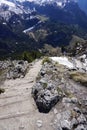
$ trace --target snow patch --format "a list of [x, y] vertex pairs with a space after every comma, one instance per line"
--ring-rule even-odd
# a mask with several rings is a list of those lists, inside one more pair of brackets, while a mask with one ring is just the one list
[[75, 68], [74, 67], [73, 63], [71, 63], [67, 57], [50, 57], [53, 61], [58, 62], [58, 63], [66, 66], [71, 69]]
[[15, 7], [15, 4], [9, 1], [4, 0], [0, 0], [0, 5], [5, 4], [12, 7]]
[[62, 6], [62, 2], [57, 2], [57, 6], [61, 6], [60, 7]]

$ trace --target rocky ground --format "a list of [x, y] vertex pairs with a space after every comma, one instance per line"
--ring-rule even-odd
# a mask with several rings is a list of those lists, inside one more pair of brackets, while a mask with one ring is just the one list
[[[77, 63], [75, 59], [69, 58], [69, 61], [75, 64], [74, 68], [59, 64], [59, 63], [48, 58], [45, 58], [42, 62], [42, 60], [35, 61], [35, 62], [31, 64], [31, 66], [26, 63], [22, 63], [18, 64], [19, 62], [14, 66], [14, 69], [10, 69], [11, 74], [8, 70], [7, 73], [7, 78], [5, 82], [0, 86], [6, 91], [0, 95], [0, 129], [3, 130], [56, 130], [87, 130], [87, 82], [86, 61], [82, 61], [84, 60], [80, 56]], [[28, 68], [27, 70], [27, 74], [22, 76], [21, 74], [22, 70], [19, 73], [19, 67], [17, 67], [18, 68], [16, 72], [17, 76], [18, 74], [21, 76], [14, 78], [13, 76], [15, 68], [16, 68], [15, 66], [21, 66], [21, 69], [26, 64]], [[78, 62], [80, 61], [81, 64], [79, 69], [78, 65]], [[83, 63], [84, 62], [85, 67], [84, 71], [84, 66], [80, 67]], [[10, 78], [8, 78], [8, 73], [9, 75], [10, 73]], [[79, 74], [79, 78], [77, 78], [78, 76], [78, 72]], [[26, 68], [25, 71], [23, 72], [26, 72]]]
[[[86, 75], [86, 69], [84, 73], [84, 69], [76, 67], [76, 64], [75, 66], [72, 66], [76, 68], [70, 68], [70, 65], [69, 68], [67, 66], [61, 65], [59, 63], [51, 61], [50, 59], [46, 59], [47, 61], [43, 63], [42, 69], [41, 70], [37, 78], [37, 81], [32, 90], [32, 93], [35, 100], [37, 106], [40, 112], [44, 113], [48, 113], [50, 110], [54, 113], [54, 117], [52, 122], [51, 123], [53, 130], [87, 130], [87, 86], [87, 76], [86, 79], [86, 84], [81, 84], [79, 80], [79, 82], [74, 81], [71, 77], [71, 74], [75, 72], [75, 73], [79, 73], [78, 72], [82, 74], [85, 73]], [[83, 76], [84, 78], [84, 75]]]

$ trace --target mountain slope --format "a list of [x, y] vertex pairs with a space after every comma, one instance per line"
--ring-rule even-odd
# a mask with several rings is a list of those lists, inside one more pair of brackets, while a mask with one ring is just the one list
[[86, 15], [87, 13], [87, 0], [78, 0], [78, 3], [80, 7], [84, 12], [85, 10]]
[[[5, 1], [0, 1], [0, 26], [1, 30], [0, 37], [0, 54], [7, 53], [9, 52], [10, 54], [13, 53], [21, 52], [27, 50], [38, 49], [43, 47], [45, 43], [46, 44], [50, 44], [53, 46], [60, 46], [69, 44], [70, 41], [72, 37], [72, 35], [76, 35], [84, 38], [87, 39], [86, 35], [87, 33], [87, 17], [85, 13], [81, 10], [76, 2], [72, 0], [67, 1], [65, 0], [59, 1], [61, 0], [54, 1], [52, 0], [46, 1], [39, 0], [37, 4], [37, 1], [23, 0], [24, 1], [18, 0], [3, 0]], [[8, 35], [8, 36], [6, 35], [7, 33]]]

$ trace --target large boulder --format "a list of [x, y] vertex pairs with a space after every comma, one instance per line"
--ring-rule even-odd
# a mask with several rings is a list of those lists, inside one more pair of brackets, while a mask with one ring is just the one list
[[44, 112], [45, 113], [49, 112], [52, 107], [58, 102], [60, 98], [57, 92], [55, 90], [54, 93], [50, 93], [52, 92], [49, 90], [44, 90], [43, 92], [43, 90], [39, 92], [37, 96], [36, 103], [40, 112]]
[[56, 87], [55, 86], [51, 84], [51, 87], [49, 87], [49, 83], [48, 85], [43, 79], [44, 82], [43, 83], [41, 79], [39, 83], [35, 83], [37, 84], [33, 87], [32, 92], [34, 99], [38, 108], [40, 112], [46, 113], [50, 111], [53, 106], [61, 99], [62, 95], [63, 94], [58, 92]]

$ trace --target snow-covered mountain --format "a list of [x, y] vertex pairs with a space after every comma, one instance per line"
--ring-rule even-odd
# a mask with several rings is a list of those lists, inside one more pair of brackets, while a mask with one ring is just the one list
[[68, 3], [74, 1], [75, 2], [78, 0], [0, 0], [0, 5], [4, 5], [2, 4], [8, 5], [11, 9], [11, 7], [16, 8], [14, 7], [18, 8], [16, 7], [20, 5], [22, 6], [22, 3], [27, 2], [33, 2], [40, 5], [49, 4], [55, 3], [59, 6], [62, 7]]
[[[15, 1], [24, 2], [29, 1], [29, 2], [42, 3], [52, 3], [50, 2], [55, 3], [53, 2], [57, 3], [59, 2], [60, 3], [65, 3], [73, 1], [77, 2], [76, 1], [78, 0], [15, 0]], [[13, 0], [13, 1], [14, 1], [14, 0]]]
[[[46, 16], [51, 18], [52, 16], [52, 19], [56, 19], [63, 22], [73, 24], [73, 23], [77, 24], [78, 20], [76, 20], [79, 15], [76, 14], [80, 12], [79, 11], [82, 13], [81, 16], [84, 15], [85, 18], [85, 15], [83, 14], [78, 6], [77, 1], [79, 0], [0, 0], [0, 20], [4, 20], [8, 22], [10, 21], [12, 23], [19, 23], [17, 22], [21, 23], [22, 22], [23, 24], [23, 20], [28, 22], [29, 24], [29, 20], [34, 19], [38, 19], [36, 15], [38, 14], [45, 15], [46, 15]], [[83, 20], [86, 18], [82, 19]], [[37, 24], [36, 22], [35, 24]], [[80, 21], [79, 22], [80, 24]]]
[[22, 5], [23, 1], [19, 1], [19, 2], [15, 0], [0, 0], [0, 19], [3, 19], [7, 21], [14, 15], [18, 15], [19, 18], [19, 16], [23, 19], [24, 19], [24, 15], [28, 14], [32, 14], [33, 11], [34, 10], [29, 8], [25, 9], [26, 8]]
[[[17, 13], [15, 14], [20, 14], [24, 12], [25, 10], [24, 11], [22, 6], [23, 5], [21, 5], [14, 1], [10, 2], [12, 1], [8, 0], [10, 1], [6, 0], [0, 0], [0, 13], [2, 8], [2, 11], [11, 11]], [[29, 12], [28, 11], [28, 13], [29, 13]]]
[[[15, 24], [20, 23], [22, 26], [25, 23], [27, 23], [28, 27], [33, 27], [31, 26], [32, 24], [30, 23], [31, 19], [35, 19], [37, 22], [34, 23], [37, 24], [39, 19], [37, 17], [38, 14], [47, 16], [48, 17], [54, 19], [58, 21], [61, 21], [65, 23], [76, 24], [80, 24], [80, 20], [79, 23], [77, 17], [79, 17], [83, 15], [84, 15], [84, 20], [82, 17], [82, 21], [84, 21], [85, 17], [86, 17], [84, 13], [82, 12], [81, 11], [77, 3], [77, 0], [0, 0], [0, 21], [1, 19], [4, 23], [6, 22], [10, 23], [12, 26], [17, 25]], [[80, 13], [80, 14], [77, 13], [81, 12]], [[27, 29], [26, 27], [25, 29]]]
[[4, 10], [5, 11], [10, 11], [15, 13], [16, 14], [31, 13], [32, 10], [29, 6], [28, 4], [27, 10], [25, 6], [27, 5], [24, 3], [28, 3], [29, 4], [30, 3], [31, 4], [34, 9], [36, 8], [34, 7], [33, 6], [35, 6], [35, 4], [38, 5], [42, 6], [43, 5], [44, 6], [50, 4], [48, 5], [52, 4], [56, 5], [61, 8], [65, 7], [68, 3], [72, 2], [76, 2], [79, 0], [0, 0], [0, 13], [2, 16]]
[[[0, 0], [0, 16], [5, 19], [8, 19], [5, 17], [9, 16], [9, 17], [13, 14], [11, 13], [20, 14], [27, 14], [31, 13], [34, 8], [34, 12], [35, 11], [35, 7], [34, 7], [36, 3], [37, 6], [37, 4], [41, 6], [44, 5], [50, 4], [54, 4], [54, 2], [57, 6], [62, 8], [65, 7], [66, 4], [71, 2], [74, 1], [76, 2], [78, 0]], [[32, 4], [32, 8], [29, 7], [29, 4], [26, 9], [26, 4], [24, 3], [28, 3]]]

